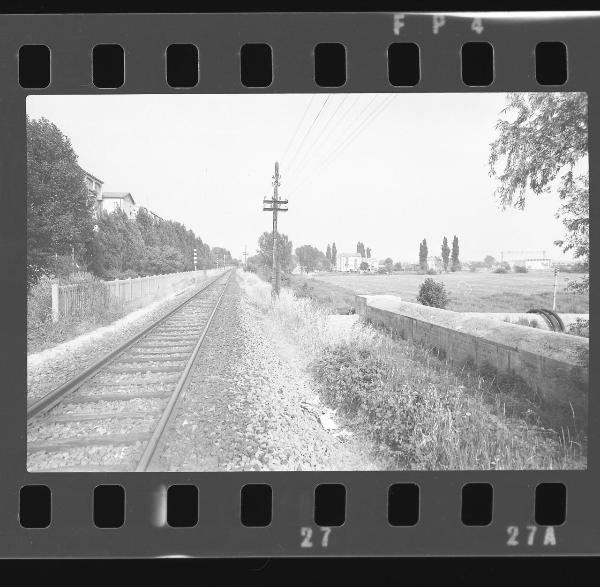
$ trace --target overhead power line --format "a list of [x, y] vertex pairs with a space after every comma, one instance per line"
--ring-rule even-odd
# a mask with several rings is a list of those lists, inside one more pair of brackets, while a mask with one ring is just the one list
[[293, 157], [290, 162], [289, 169], [291, 169], [294, 161], [298, 155], [301, 150], [304, 143], [306, 139], [309, 135], [325, 106], [326, 106], [330, 96], [327, 96], [323, 103], [323, 104], [315, 117], [307, 131], [303, 137], [301, 142], [298, 148], [295, 152]]
[[[344, 151], [367, 126], [385, 110], [397, 95], [393, 94], [379, 104], [363, 122], [360, 126], [355, 128], [355, 132], [334, 152], [323, 163], [316, 171], [320, 173], [334, 161], [336, 157]], [[297, 192], [299, 188], [315, 177], [316, 173], [307, 177], [290, 192], [291, 195]]]
[[[338, 112], [347, 99], [349, 95], [345, 94], [343, 98], [339, 103], [337, 107], [333, 112], [328, 118], [322, 127], [320, 132], [312, 143], [305, 151], [304, 155], [298, 163], [295, 168], [302, 170], [303, 164], [310, 155], [315, 151], [320, 140], [324, 133], [335, 118]], [[288, 173], [288, 183], [290, 180], [290, 173], [292, 173], [291, 168]]]
[[297, 135], [299, 130], [300, 129], [305, 118], [315, 97], [315, 94], [313, 94], [310, 99], [306, 108], [290, 140], [287, 145], [282, 158], [282, 165], [285, 160], [285, 158], [293, 141]]
[[[341, 140], [334, 144], [334, 148], [325, 156], [327, 157], [351, 134], [356, 124], [360, 124], [362, 122], [362, 118], [364, 114], [375, 100], [377, 99], [378, 95], [374, 95], [366, 104], [363, 108], [359, 110], [358, 114], [350, 121], [345, 130], [342, 131]], [[344, 113], [335, 126], [341, 126], [341, 122], [345, 119], [348, 113], [359, 103], [362, 96], [359, 94], [353, 104]], [[302, 172], [300, 172], [300, 176], [294, 176], [288, 183], [288, 190], [295, 184], [298, 183], [298, 179], [302, 178]], [[310, 169], [309, 165], [304, 169]]]

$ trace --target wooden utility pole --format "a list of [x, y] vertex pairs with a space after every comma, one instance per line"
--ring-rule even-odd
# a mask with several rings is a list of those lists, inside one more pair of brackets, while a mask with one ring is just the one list
[[244, 259], [244, 269], [247, 270], [247, 248], [245, 244], [243, 255]]
[[278, 239], [277, 226], [277, 218], [278, 212], [284, 212], [288, 210], [287, 206], [288, 200], [279, 199], [278, 189], [280, 185], [279, 167], [278, 162], [275, 162], [275, 171], [272, 182], [274, 189], [273, 199], [270, 200], [266, 199], [263, 200], [263, 211], [273, 211], [273, 232], [272, 236], [273, 240], [272, 263], [272, 298], [279, 296], [280, 286], [280, 270], [277, 252], [277, 243]]
[[557, 280], [559, 271], [558, 267], [554, 266], [554, 283], [553, 304], [553, 311], [556, 311], [556, 300], [557, 284]]

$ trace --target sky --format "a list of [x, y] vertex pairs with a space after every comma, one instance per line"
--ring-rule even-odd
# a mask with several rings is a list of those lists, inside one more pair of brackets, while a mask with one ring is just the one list
[[553, 260], [569, 260], [553, 242], [564, 235], [562, 222], [554, 217], [560, 203], [555, 193], [528, 196], [525, 210], [502, 210], [494, 197], [496, 181], [488, 175], [489, 144], [496, 137], [495, 125], [506, 102], [504, 93], [398, 94], [224, 94], [68, 96], [35, 95], [27, 97], [27, 114], [34, 118], [47, 117], [68, 136], [83, 168], [105, 182], [104, 191], [129, 191], [137, 203], [168, 219], [180, 221], [212, 246], [223, 246], [239, 259], [246, 246], [249, 255], [256, 253], [258, 235], [272, 228], [272, 215], [262, 211], [262, 199], [273, 195], [272, 179], [275, 161], [279, 161], [281, 178], [280, 197], [289, 198], [289, 211], [279, 216], [279, 230], [288, 235], [295, 247], [310, 244], [324, 251], [328, 243], [335, 242], [338, 252], [354, 252], [359, 240], [377, 257], [410, 262], [418, 261], [419, 242], [426, 237], [430, 254], [439, 255], [443, 237], [459, 236], [461, 260], [482, 260], [488, 253], [499, 259], [501, 250], [544, 250]]

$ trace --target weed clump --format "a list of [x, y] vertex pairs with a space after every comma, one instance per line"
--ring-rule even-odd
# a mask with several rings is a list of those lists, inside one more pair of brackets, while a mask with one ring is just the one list
[[578, 318], [574, 323], [570, 324], [567, 330], [567, 334], [589, 338], [589, 320]]

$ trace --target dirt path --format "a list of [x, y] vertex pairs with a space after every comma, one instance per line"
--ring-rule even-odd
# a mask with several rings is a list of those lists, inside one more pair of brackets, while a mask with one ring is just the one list
[[197, 367], [190, 386], [181, 402], [173, 425], [164, 444], [159, 464], [165, 470], [219, 471], [227, 470], [370, 470], [384, 468], [369, 457], [367, 444], [342, 428], [326, 430], [331, 421], [313, 389], [307, 371], [306, 359], [278, 327], [255, 306], [234, 279], [229, 287], [212, 327], [206, 350]]

